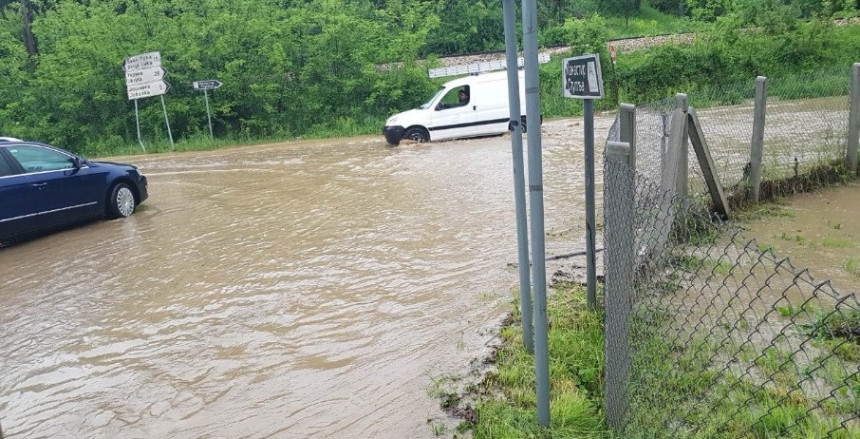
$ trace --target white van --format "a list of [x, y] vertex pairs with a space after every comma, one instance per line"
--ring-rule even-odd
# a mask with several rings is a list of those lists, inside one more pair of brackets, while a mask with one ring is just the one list
[[[387, 120], [382, 131], [388, 144], [397, 145], [404, 139], [421, 142], [470, 137], [502, 134], [511, 130], [507, 75], [507, 70], [459, 78], [445, 83], [429, 101], [417, 108], [394, 115]], [[519, 80], [520, 110], [523, 132], [526, 131], [526, 115], [524, 74], [521, 69], [518, 73]], [[459, 92], [465, 92], [465, 99], [458, 98]]]

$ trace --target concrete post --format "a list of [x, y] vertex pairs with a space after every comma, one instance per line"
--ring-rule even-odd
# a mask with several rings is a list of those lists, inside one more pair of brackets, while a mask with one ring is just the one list
[[620, 142], [629, 144], [630, 150], [629, 159], [631, 168], [635, 169], [636, 165], [636, 105], [624, 103], [620, 107]]
[[860, 137], [860, 63], [854, 63], [852, 68], [851, 91], [849, 118], [849, 126], [847, 156], [847, 162], [848, 168], [854, 176], [858, 174], [858, 137]]
[[613, 429], [621, 429], [628, 407], [628, 388], [630, 367], [629, 346], [630, 318], [634, 272], [634, 249], [635, 181], [635, 169], [628, 165], [634, 161], [632, 147], [627, 143], [611, 141], [607, 142], [604, 166], [604, 177], [605, 271], [606, 275], [605, 290], [605, 392], [606, 416], [609, 427]]
[[688, 140], [687, 125], [687, 98], [685, 94], [678, 94], [676, 98], [677, 104], [671, 115], [669, 141], [662, 161], [664, 165], [662, 171], [661, 183], [664, 190], [673, 195], [685, 196], [687, 191], [688, 156], [687, 151]]
[[758, 203], [760, 200], [760, 188], [762, 172], [763, 141], [765, 122], [767, 94], [767, 77], [760, 76], [756, 78], [756, 87], [753, 128], [753, 133], [751, 143], [751, 154], [749, 176], [751, 195], [753, 202]]
[[688, 107], [688, 99], [686, 94], [678, 93], [676, 96], [676, 111], [683, 113], [682, 126], [678, 128], [680, 131], [680, 143], [675, 143], [672, 147], [678, 148], [678, 159], [676, 172], [678, 173], [676, 181], [676, 193], [682, 198], [686, 198], [688, 194], [689, 166], [689, 151], [687, 117]]

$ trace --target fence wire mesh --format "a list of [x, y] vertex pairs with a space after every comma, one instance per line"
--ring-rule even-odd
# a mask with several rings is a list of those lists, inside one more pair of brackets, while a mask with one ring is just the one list
[[[767, 95], [762, 162], [762, 191], [767, 196], [833, 183], [834, 177], [821, 170], [845, 159], [847, 147], [851, 73], [849, 68], [790, 77], [767, 79]], [[741, 83], [729, 84], [720, 88], [689, 94], [689, 104], [696, 110], [721, 183], [728, 193], [739, 192], [745, 189], [748, 182], [756, 91], [755, 79]], [[671, 114], [675, 107], [675, 98], [636, 106], [637, 172], [659, 182], [671, 131]], [[704, 182], [696, 157], [691, 155], [689, 162], [689, 181], [691, 193], [701, 192]], [[617, 139], [617, 122], [610, 134], [610, 140]]]
[[[739, 229], [712, 216], [707, 206], [692, 199], [676, 199], [645, 174], [636, 172], [624, 162], [608, 154], [604, 162], [606, 244], [607, 418], [625, 414], [616, 430], [621, 437], [726, 438], [805, 437], [860, 438], [860, 304], [855, 294], [840, 294], [827, 282], [817, 283], [807, 270], [799, 269], [743, 236]], [[626, 269], [633, 282], [627, 293], [619, 290], [619, 279], [624, 280]], [[620, 331], [627, 346], [611, 349], [610, 340]], [[618, 209], [625, 197], [632, 202], [629, 209]], [[612, 391], [621, 384], [627, 392]]]

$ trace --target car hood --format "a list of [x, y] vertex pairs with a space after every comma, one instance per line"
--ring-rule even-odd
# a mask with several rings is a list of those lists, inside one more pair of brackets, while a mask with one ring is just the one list
[[416, 108], [399, 113], [389, 118], [386, 122], [386, 126], [395, 126], [397, 125], [406, 127], [415, 123], [419, 123], [427, 119], [428, 110], [424, 109]]

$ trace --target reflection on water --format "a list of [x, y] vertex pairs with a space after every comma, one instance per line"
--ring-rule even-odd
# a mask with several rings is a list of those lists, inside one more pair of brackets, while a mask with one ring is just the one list
[[[466, 141], [387, 147], [381, 137], [302, 142], [199, 153], [124, 158], [140, 166], [150, 180], [151, 197], [137, 214], [124, 221], [97, 222], [0, 250], [0, 413], [4, 433], [11, 438], [157, 438], [432, 438], [427, 419], [442, 416], [437, 403], [427, 392], [431, 377], [461, 372], [470, 359], [481, 353], [488, 331], [508, 308], [516, 282], [516, 240], [509, 136]], [[548, 251], [564, 252], [581, 245], [581, 128], [568, 121], [555, 122], [563, 134], [544, 140]]]

